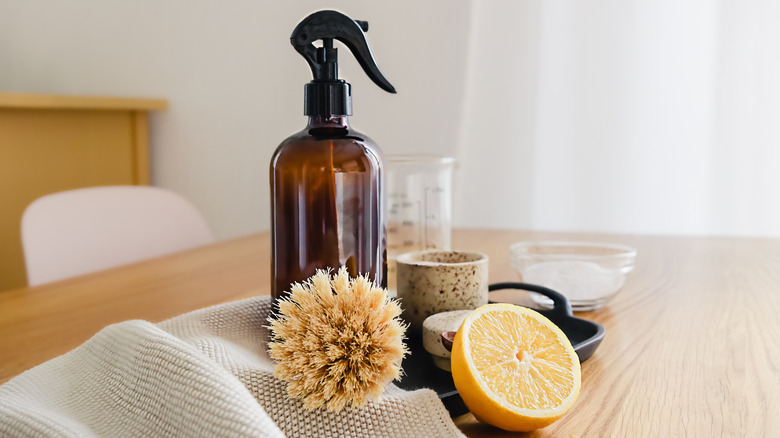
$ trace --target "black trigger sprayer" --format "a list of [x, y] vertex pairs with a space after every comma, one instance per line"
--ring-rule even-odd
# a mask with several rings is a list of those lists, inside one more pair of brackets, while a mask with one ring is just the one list
[[[310, 116], [306, 128], [282, 142], [273, 155], [270, 168], [271, 204], [272, 295], [276, 301], [288, 294], [292, 283], [302, 282], [315, 274], [317, 269], [338, 269], [345, 265], [351, 276], [366, 275], [379, 286], [386, 287], [386, 221], [384, 209], [383, 165], [381, 151], [370, 138], [351, 129], [346, 116], [352, 115], [351, 85], [338, 77], [338, 60], [334, 40], [341, 42], [351, 51], [367, 75], [383, 90], [394, 93], [395, 89], [379, 70], [366, 40], [367, 22], [354, 20], [337, 11], [319, 11], [308, 16], [297, 25], [290, 38], [295, 50], [305, 58], [311, 69], [313, 78], [305, 87], [304, 114]], [[321, 47], [315, 47], [315, 41], [322, 41]]]

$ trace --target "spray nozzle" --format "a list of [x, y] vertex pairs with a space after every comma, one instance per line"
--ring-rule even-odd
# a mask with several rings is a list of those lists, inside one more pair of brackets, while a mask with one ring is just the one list
[[[307, 61], [312, 71], [313, 81], [306, 86], [306, 114], [342, 114], [351, 115], [350, 85], [338, 78], [337, 49], [333, 47], [333, 39], [338, 40], [349, 48], [369, 78], [381, 88], [391, 93], [396, 93], [395, 89], [383, 75], [376, 64], [364, 33], [368, 30], [368, 22], [354, 20], [337, 11], [326, 10], [313, 13], [299, 23], [291, 34], [291, 43], [295, 48]], [[322, 47], [315, 47], [314, 41], [322, 40]]]

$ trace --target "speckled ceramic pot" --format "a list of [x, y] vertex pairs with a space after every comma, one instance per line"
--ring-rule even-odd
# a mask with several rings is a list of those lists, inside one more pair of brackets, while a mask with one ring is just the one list
[[421, 331], [423, 322], [428, 316], [445, 311], [474, 309], [488, 303], [488, 257], [484, 254], [476, 252], [431, 250], [403, 254], [397, 258], [397, 295], [401, 300], [403, 311], [403, 318], [410, 323], [410, 328], [415, 331]]

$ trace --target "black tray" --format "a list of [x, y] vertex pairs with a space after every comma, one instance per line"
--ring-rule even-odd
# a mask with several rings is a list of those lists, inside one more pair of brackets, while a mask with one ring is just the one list
[[[605, 330], [603, 326], [597, 323], [573, 316], [571, 306], [567, 299], [559, 293], [545, 287], [523, 283], [510, 283], [491, 284], [488, 290], [493, 291], [508, 289], [517, 289], [539, 293], [551, 299], [553, 303], [553, 307], [549, 309], [535, 309], [545, 316], [560, 328], [569, 339], [581, 362], [585, 361], [593, 354], [605, 335]], [[456, 389], [450, 373], [442, 370], [435, 366], [430, 354], [423, 348], [420, 334], [410, 333], [410, 338], [407, 342], [410, 353], [403, 361], [404, 376], [396, 384], [401, 388], [409, 390], [424, 388], [432, 389], [437, 393], [452, 417], [458, 416], [469, 412]]]

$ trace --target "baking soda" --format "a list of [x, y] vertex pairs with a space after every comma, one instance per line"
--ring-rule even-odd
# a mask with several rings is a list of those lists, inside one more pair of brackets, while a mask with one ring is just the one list
[[534, 264], [522, 271], [523, 282], [544, 286], [561, 293], [573, 302], [580, 302], [600, 299], [617, 291], [623, 286], [624, 277], [619, 270], [606, 269], [595, 263], [584, 261], [551, 261]]

